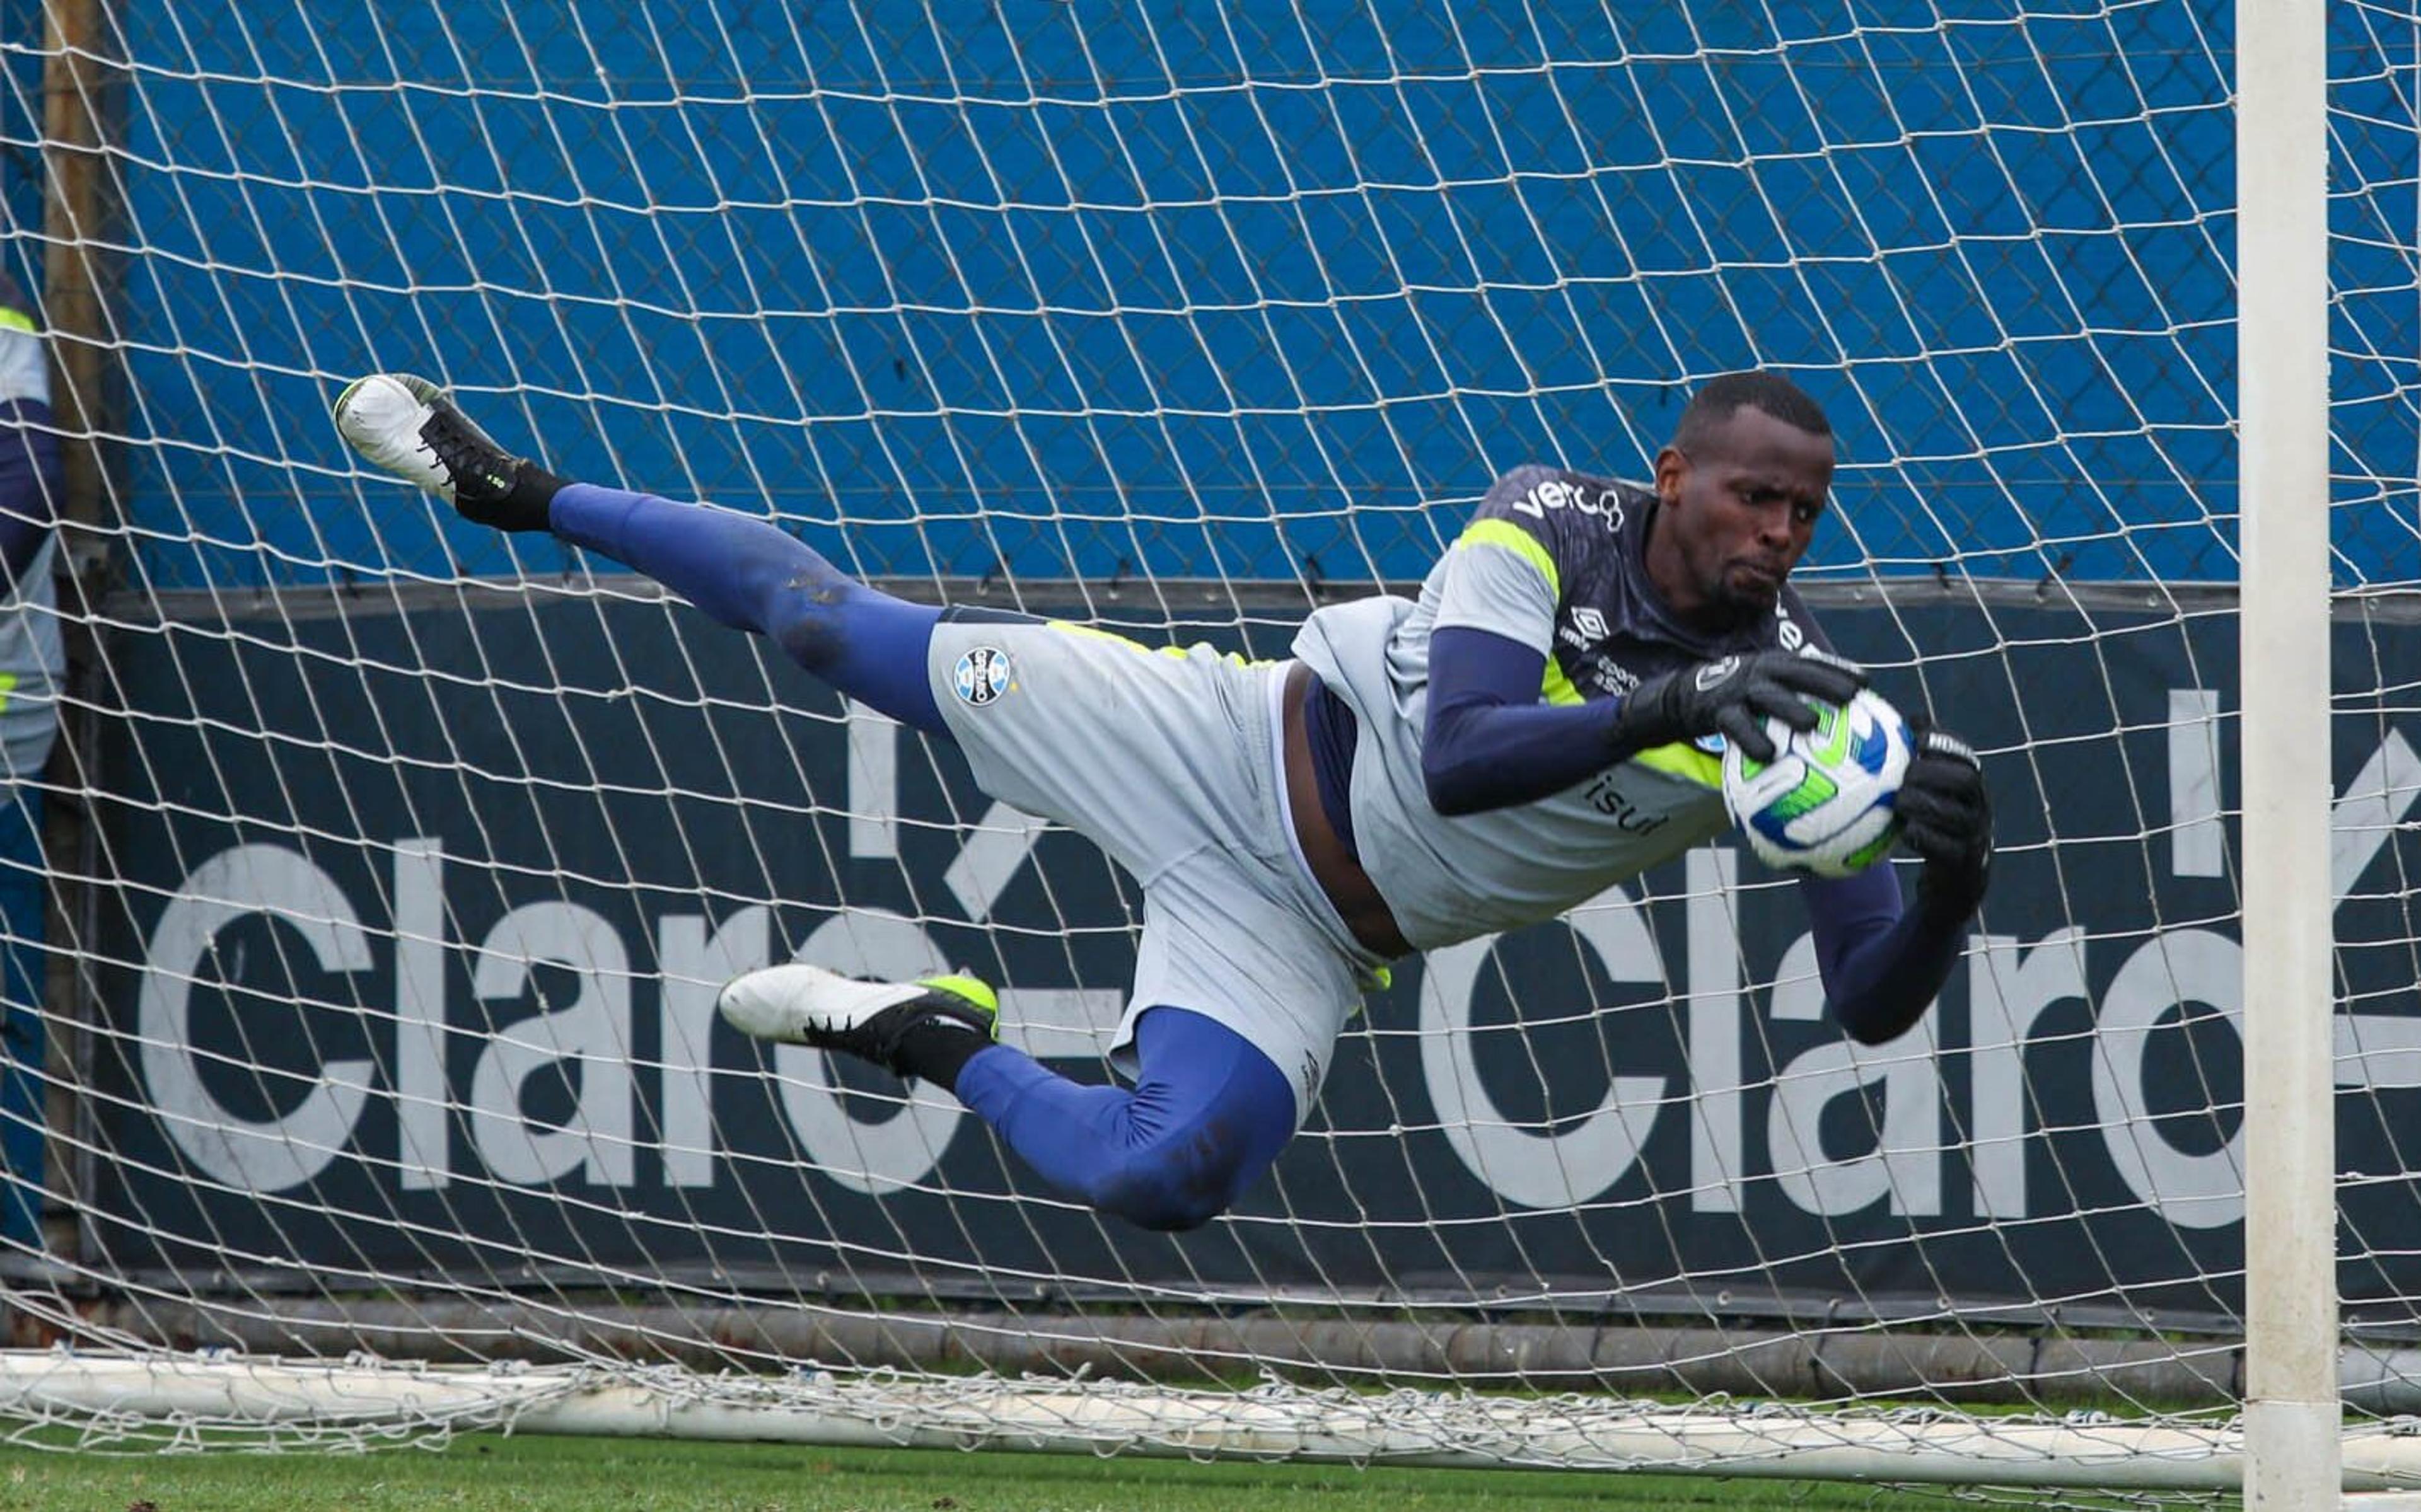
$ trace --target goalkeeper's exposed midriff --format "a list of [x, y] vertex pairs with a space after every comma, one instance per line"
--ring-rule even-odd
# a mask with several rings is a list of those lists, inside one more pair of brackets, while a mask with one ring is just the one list
[[1348, 723], [1343, 738], [1351, 747], [1352, 715], [1335, 701], [1309, 668], [1297, 662], [1289, 668], [1283, 687], [1285, 784], [1291, 828], [1306, 866], [1354, 939], [1374, 954], [1390, 960], [1413, 953], [1382, 895], [1343, 839], [1328, 813], [1306, 725], [1314, 701], [1326, 703], [1326, 716]]

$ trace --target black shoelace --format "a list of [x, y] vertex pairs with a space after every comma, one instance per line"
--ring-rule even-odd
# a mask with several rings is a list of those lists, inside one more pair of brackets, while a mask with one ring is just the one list
[[515, 461], [470, 426], [458, 409], [441, 403], [421, 429], [420, 438], [451, 477], [458, 499], [480, 504], [501, 501], [513, 487]]

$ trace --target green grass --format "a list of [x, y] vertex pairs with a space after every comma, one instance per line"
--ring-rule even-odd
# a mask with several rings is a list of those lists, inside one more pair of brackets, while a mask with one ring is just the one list
[[1211, 1464], [1066, 1457], [484, 1435], [460, 1439], [440, 1452], [393, 1448], [373, 1454], [114, 1456], [11, 1447], [0, 1450], [0, 1512], [380, 1512], [460, 1507], [499, 1512], [1271, 1512], [1305, 1507], [1316, 1512], [1643, 1512], [1651, 1508], [1944, 1508], [1938, 1497], [1856, 1488], [1629, 1475]]

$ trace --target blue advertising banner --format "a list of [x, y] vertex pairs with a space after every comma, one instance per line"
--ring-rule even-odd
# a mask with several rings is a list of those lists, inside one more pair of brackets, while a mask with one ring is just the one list
[[[2234, 617], [2133, 596], [2101, 605], [1907, 595], [1822, 607], [1825, 627], [1902, 708], [1927, 707], [1988, 753], [2001, 846], [1991, 898], [1934, 1014], [1898, 1045], [1860, 1051], [1825, 1021], [1801, 902], [1733, 844], [1708, 847], [1553, 924], [1407, 963], [1350, 1030], [1312, 1124], [1230, 1220], [1179, 1238], [1137, 1232], [1057, 1201], [948, 1099], [742, 1038], [711, 1011], [720, 980], [791, 954], [885, 973], [958, 963], [1003, 983], [1010, 1036], [1075, 1076], [1108, 1079], [1100, 1051], [1123, 1002], [1140, 895], [1083, 839], [990, 804], [955, 754], [873, 716], [684, 607], [539, 587], [430, 602], [264, 600], [239, 617], [180, 619], [122, 636], [101, 816], [122, 886], [102, 923], [97, 1250], [120, 1270], [361, 1277], [437, 1274], [505, 1286], [567, 1274], [623, 1284], [692, 1275], [789, 1291], [1396, 1296], [1678, 1311], [2037, 1309], [2166, 1319], [2233, 1316], [2241, 1265], [2240, 993], [2231, 820]], [[2398, 1132], [2421, 1108], [2421, 1023], [2410, 896], [2421, 714], [2357, 691], [2313, 759], [2335, 761], [2340, 944], [2344, 1289], [2354, 1315], [2402, 1317], [2421, 1291], [2421, 1219]], [[2342, 686], [2375, 690], [2421, 659], [2421, 626], [2341, 623]], [[1183, 632], [1280, 656], [1293, 626], [1281, 614]]]

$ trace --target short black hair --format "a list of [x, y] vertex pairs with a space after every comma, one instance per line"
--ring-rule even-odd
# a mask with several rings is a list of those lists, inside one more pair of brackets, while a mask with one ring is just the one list
[[1808, 434], [1829, 437], [1834, 432], [1821, 407], [1788, 377], [1765, 369], [1723, 373], [1703, 385], [1687, 405], [1676, 428], [1673, 444], [1685, 451], [1742, 408], [1753, 408]]

